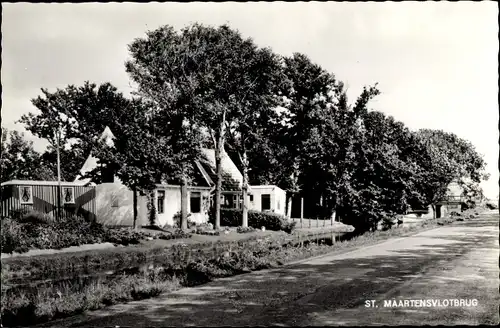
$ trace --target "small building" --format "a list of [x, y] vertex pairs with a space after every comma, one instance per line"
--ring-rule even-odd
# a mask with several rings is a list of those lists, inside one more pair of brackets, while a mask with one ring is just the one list
[[250, 204], [249, 208], [253, 210], [260, 211], [270, 211], [282, 215], [286, 215], [285, 211], [286, 205], [286, 192], [282, 189], [274, 185], [260, 185], [256, 186], [251, 186], [252, 190], [250, 196]]
[[[6, 217], [16, 210], [31, 210], [48, 214], [56, 218], [59, 198], [58, 195], [59, 186], [57, 181], [41, 181], [19, 180], [11, 180], [1, 184], [1, 213], [2, 217]], [[60, 196], [61, 206], [61, 216], [66, 217], [77, 215], [82, 216], [90, 220], [95, 220], [96, 208], [95, 204], [96, 191], [94, 187], [90, 186], [85, 186], [78, 182], [61, 182]]]
[[427, 209], [417, 209], [409, 211], [407, 215], [414, 215], [420, 218], [434, 218], [432, 217], [440, 218], [450, 214], [451, 212], [455, 212], [459, 213], [463, 211], [466, 203], [466, 198], [467, 197], [463, 196], [464, 191], [462, 187], [455, 181], [454, 181], [448, 185], [448, 189], [446, 194], [444, 197], [434, 204], [435, 213], [434, 213], [432, 205], [429, 205]]

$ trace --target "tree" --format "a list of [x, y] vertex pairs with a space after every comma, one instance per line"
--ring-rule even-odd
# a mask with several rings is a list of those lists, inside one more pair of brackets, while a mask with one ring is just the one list
[[421, 129], [415, 133], [425, 147], [427, 156], [420, 164], [425, 170], [425, 180], [423, 195], [426, 206], [431, 205], [434, 209], [434, 204], [445, 196], [451, 182], [455, 181], [464, 189], [466, 196], [473, 197], [480, 193], [479, 183], [489, 177], [484, 172], [486, 163], [480, 154], [476, 151], [474, 146], [468, 141], [460, 138], [454, 134], [439, 130]]
[[27, 141], [24, 134], [17, 131], [8, 131], [6, 128], [2, 128], [1, 139], [1, 154], [0, 158], [1, 164], [1, 176], [0, 181], [3, 182], [14, 179], [29, 180], [40, 180], [51, 181], [56, 179], [51, 168], [50, 163], [44, 160], [40, 154], [34, 150], [32, 141]]
[[[135, 192], [148, 195], [152, 213], [156, 213], [152, 194], [157, 184], [166, 181], [177, 183], [185, 172], [187, 166], [181, 165], [186, 159], [186, 153], [189, 145], [184, 145], [180, 142], [187, 139], [180, 134], [186, 133], [179, 122], [173, 121], [164, 122], [165, 116], [155, 115], [155, 108], [152, 104], [137, 98], [130, 101], [120, 114], [121, 118], [115, 126], [119, 133], [114, 133], [115, 137], [111, 146], [104, 141], [94, 141], [94, 154], [99, 160], [99, 167], [89, 173], [89, 176], [98, 176], [100, 168], [105, 167], [110, 170], [126, 185]], [[167, 128], [170, 133], [166, 134], [160, 133], [160, 128]]]
[[[222, 181], [222, 172], [221, 161], [227, 136], [227, 128], [241, 116], [241, 109], [252, 101], [255, 102], [264, 84], [259, 81], [269, 79], [264, 75], [258, 75], [262, 70], [258, 67], [259, 59], [265, 59], [265, 56], [260, 56], [257, 48], [251, 39], [243, 39], [239, 32], [233, 30], [225, 24], [217, 28], [204, 26], [200, 24], [193, 24], [177, 32], [171, 26], [164, 26], [147, 33], [146, 37], [134, 40], [129, 47], [132, 58], [126, 64], [127, 71], [139, 87], [139, 94], [153, 103], [161, 110], [172, 112], [194, 130], [203, 128], [210, 134], [215, 150], [216, 167], [215, 218], [215, 227], [220, 228], [220, 201]], [[194, 143], [199, 143], [201, 139], [197, 139]], [[168, 108], [163, 107], [168, 103]]]
[[129, 102], [111, 83], [104, 83], [98, 86], [87, 81], [81, 86], [68, 85], [65, 89], [58, 89], [54, 92], [50, 92], [46, 89], [41, 89], [43, 94], [32, 100], [33, 105], [38, 109], [39, 113], [30, 113], [21, 117], [20, 122], [24, 124], [26, 129], [36, 136], [47, 140], [50, 146], [44, 157], [48, 159], [54, 159], [59, 136], [59, 147], [61, 154], [61, 171], [62, 179], [69, 181], [75, 178], [88, 155], [93, 144], [98, 138], [107, 125], [117, 134], [121, 110], [128, 106]]
[[355, 143], [355, 150], [357, 162], [352, 168], [351, 174], [350, 189], [346, 196], [343, 208], [346, 213], [346, 222], [353, 225], [357, 231], [363, 232], [369, 229], [375, 229], [380, 220], [393, 217], [398, 214], [405, 214], [410, 204], [418, 199], [415, 194], [419, 182], [416, 175], [418, 171], [415, 163], [411, 157], [413, 155], [411, 135], [410, 131], [400, 122], [395, 121], [392, 117], [386, 117], [382, 112], [369, 112], [362, 116], [362, 124], [359, 136]]
[[241, 102], [236, 102], [233, 106], [233, 120], [227, 123], [228, 143], [238, 155], [241, 165], [243, 178], [242, 185], [242, 227], [248, 227], [248, 199], [247, 195], [249, 182], [248, 174], [249, 168], [249, 161], [248, 154], [254, 147], [258, 149], [259, 140], [265, 137], [265, 132], [270, 123], [277, 119], [276, 112], [273, 110], [279, 103], [278, 95], [280, 83], [282, 77], [279, 57], [272, 53], [271, 49], [257, 49], [254, 45], [249, 43], [247, 48], [240, 51], [249, 51], [247, 65], [244, 69], [247, 74], [246, 79], [253, 82], [245, 84], [244, 87], [248, 87], [247, 91], [241, 90], [245, 97]]

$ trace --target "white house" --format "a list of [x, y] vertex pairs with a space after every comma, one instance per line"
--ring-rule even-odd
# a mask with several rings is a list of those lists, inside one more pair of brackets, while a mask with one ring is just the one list
[[256, 186], [252, 186], [251, 189], [250, 199], [250, 204], [249, 209], [260, 211], [271, 211], [278, 214], [285, 215], [286, 199], [286, 192], [282, 189], [274, 185], [260, 185]]
[[[107, 225], [128, 226], [133, 225], [134, 213], [134, 196], [132, 191], [127, 187], [111, 172], [103, 170], [102, 175], [103, 182], [95, 186], [96, 190], [96, 215], [97, 221]], [[188, 196], [187, 205], [190, 215], [190, 220], [199, 223], [207, 222], [209, 209], [214, 195], [215, 183], [215, 152], [211, 149], [202, 149], [202, 157], [195, 164], [196, 169], [191, 179], [191, 183], [188, 187]], [[155, 186], [154, 201], [156, 212], [156, 224], [160, 226], [173, 225], [175, 214], [181, 211], [181, 189], [179, 185], [168, 181], [163, 181]], [[223, 151], [221, 164], [222, 168], [222, 192], [221, 207], [241, 209], [242, 203], [242, 175], [227, 153]], [[249, 186], [248, 190], [249, 210], [270, 211], [281, 214], [285, 214], [286, 193], [277, 186], [266, 185], [264, 186]], [[150, 225], [148, 214], [147, 197], [138, 195], [136, 197], [138, 211], [137, 215], [138, 225]], [[95, 185], [89, 178], [83, 178], [85, 174], [98, 167], [98, 160], [90, 154], [75, 181]], [[107, 127], [101, 136], [112, 147], [114, 135]]]

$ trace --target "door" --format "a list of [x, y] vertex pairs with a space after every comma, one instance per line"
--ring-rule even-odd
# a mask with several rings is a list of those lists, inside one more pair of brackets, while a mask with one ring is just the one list
[[270, 194], [262, 194], [261, 197], [261, 210], [263, 211], [270, 210], [271, 208], [271, 203]]
[[436, 218], [441, 218], [441, 209], [442, 205], [436, 205]]

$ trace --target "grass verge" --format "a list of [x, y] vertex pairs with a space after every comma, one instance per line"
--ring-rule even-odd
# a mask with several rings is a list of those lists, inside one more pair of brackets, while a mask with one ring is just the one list
[[194, 250], [181, 247], [172, 247], [168, 256], [126, 273], [109, 277], [101, 277], [84, 282], [77, 280], [70, 280], [62, 284], [49, 284], [30, 289], [24, 288], [13, 288], [3, 291], [1, 314], [4, 325], [8, 326], [31, 325], [65, 317], [119, 303], [153, 297], [167, 291], [171, 291], [179, 288], [199, 285], [218, 278], [279, 266], [284, 264], [334, 252], [346, 251], [374, 244], [395, 237], [403, 237], [444, 224], [453, 223], [454, 218], [423, 221], [421, 225], [408, 228], [368, 233], [346, 241], [338, 242], [328, 241], [327, 237], [310, 237], [299, 236], [299, 239], [278, 240], [271, 238], [249, 242], [223, 244], [217, 249]]

